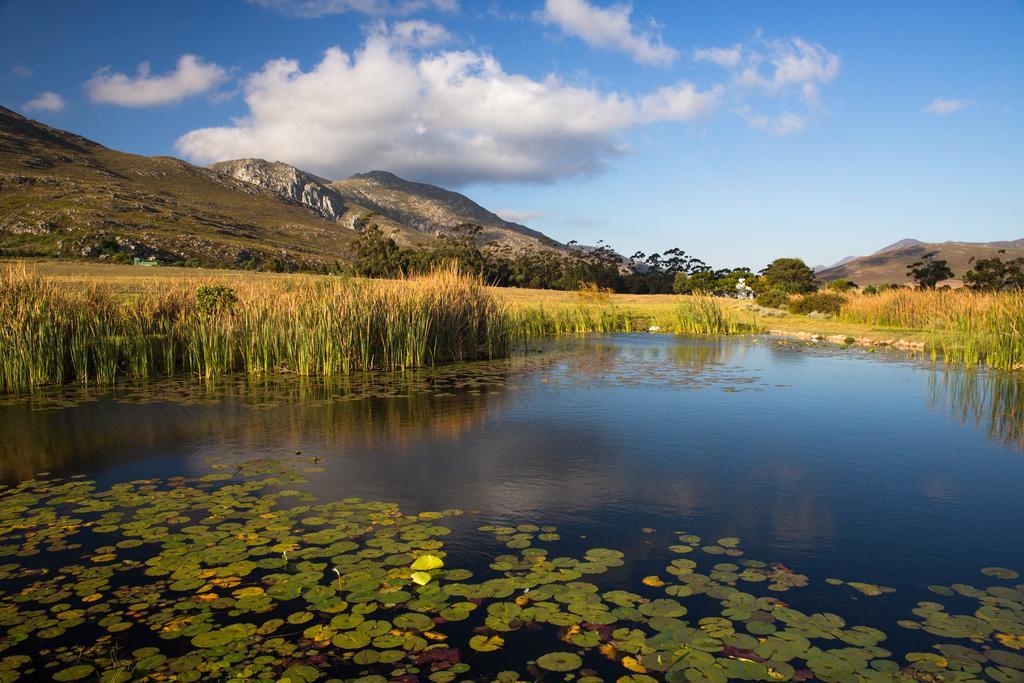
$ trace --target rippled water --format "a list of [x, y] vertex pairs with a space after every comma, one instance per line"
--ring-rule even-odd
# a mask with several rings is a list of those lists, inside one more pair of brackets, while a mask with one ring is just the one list
[[[838, 611], [868, 623], [905, 619], [932, 584], [973, 583], [984, 566], [1024, 569], [1024, 450], [1022, 442], [1024, 391], [1020, 377], [936, 367], [901, 356], [760, 339], [693, 339], [662, 335], [623, 335], [565, 340], [508, 361], [442, 369], [401, 378], [359, 377], [336, 383], [280, 381], [257, 385], [238, 380], [207, 388], [188, 382], [102, 392], [67, 391], [0, 404], [0, 476], [10, 484], [40, 475], [85, 475], [102, 486], [143, 478], [206, 475], [211, 461], [242, 462], [256, 458], [280, 458], [324, 468], [305, 487], [323, 501], [355, 496], [398, 503], [406, 511], [459, 508], [473, 513], [461, 532], [444, 541], [464, 565], [484, 562], [500, 550], [477, 525], [557, 525], [565, 553], [601, 546], [625, 551], [630, 561], [615, 579], [628, 586], [666, 566], [678, 530], [712, 539], [737, 536], [747, 557], [780, 563], [812, 579], [795, 603], [807, 611]], [[822, 583], [830, 577], [894, 587], [896, 592], [872, 599]], [[892, 633], [889, 642], [916, 647], [915, 633]]]

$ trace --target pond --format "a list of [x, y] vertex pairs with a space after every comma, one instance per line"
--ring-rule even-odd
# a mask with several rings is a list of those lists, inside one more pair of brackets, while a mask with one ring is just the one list
[[365, 375], [337, 381], [226, 381], [207, 386], [187, 380], [109, 390], [63, 389], [0, 403], [0, 680], [403, 680], [617, 680], [1024, 681], [1024, 497], [1024, 380], [1011, 374], [945, 368], [899, 354], [754, 338], [703, 339], [647, 334], [560, 339], [503, 361], [454, 366], [402, 376]]

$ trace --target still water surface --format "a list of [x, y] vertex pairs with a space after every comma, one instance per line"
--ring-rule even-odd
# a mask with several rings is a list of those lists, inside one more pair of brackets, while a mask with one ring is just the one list
[[[460, 566], [479, 565], [505, 549], [476, 526], [557, 525], [564, 553], [580, 553], [593, 546], [620, 549], [631, 559], [614, 579], [633, 588], [674, 558], [667, 549], [683, 531], [707, 538], [739, 537], [746, 557], [784, 564], [812, 581], [792, 602], [809, 611], [836, 611], [862, 623], [883, 622], [893, 651], [917, 647], [916, 634], [892, 625], [928, 596], [928, 584], [983, 583], [979, 568], [995, 566], [1024, 570], [1024, 453], [1021, 436], [1023, 391], [1018, 377], [946, 369], [896, 355], [753, 339], [708, 340], [661, 335], [621, 335], [564, 340], [510, 361], [444, 369], [403, 381], [359, 377], [346, 384], [284, 382], [261, 387], [235, 381], [207, 389], [189, 383], [9, 402], [0, 406], [0, 476], [10, 484], [47, 472], [54, 476], [83, 475], [103, 486], [144, 478], [207, 474], [210, 460], [238, 463], [255, 458], [285, 458], [325, 468], [305, 486], [323, 501], [351, 497], [395, 502], [408, 512], [457, 508], [472, 512], [445, 544]], [[830, 577], [894, 587], [897, 592], [873, 598], [822, 583]]]

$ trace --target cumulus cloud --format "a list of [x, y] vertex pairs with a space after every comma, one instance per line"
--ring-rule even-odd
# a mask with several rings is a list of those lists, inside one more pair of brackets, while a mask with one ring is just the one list
[[566, 34], [580, 38], [590, 46], [621, 51], [632, 56], [639, 63], [665, 66], [670, 64], [677, 58], [677, 51], [663, 44], [657, 24], [651, 18], [646, 28], [637, 27], [631, 20], [632, 6], [628, 4], [614, 4], [604, 8], [595, 6], [585, 0], [546, 0], [545, 8], [534, 15], [542, 23], [556, 25]]
[[450, 50], [427, 54], [409, 49], [391, 32], [372, 31], [363, 46], [351, 55], [336, 47], [328, 49], [320, 62], [305, 72], [294, 59], [275, 59], [245, 80], [243, 87], [249, 115], [226, 126], [193, 130], [176, 141], [178, 150], [192, 160], [205, 163], [244, 156], [283, 160], [324, 176], [337, 178], [372, 168], [386, 169], [415, 178], [455, 184], [473, 181], [543, 181], [597, 171], [624, 151], [617, 135], [631, 127], [658, 121], [690, 121], [714, 111], [721, 96], [721, 87], [702, 91], [685, 81], [641, 96], [568, 84], [553, 74], [539, 79], [507, 72], [493, 56], [482, 52]]
[[64, 109], [65, 103], [61, 95], [51, 91], [47, 91], [40, 94], [36, 97], [26, 102], [22, 105], [22, 109], [27, 112], [35, 112], [39, 111], [48, 112], [58, 112]]
[[639, 107], [643, 118], [649, 122], [687, 120], [708, 114], [717, 106], [724, 90], [723, 86], [717, 85], [708, 90], [700, 91], [692, 83], [685, 82], [661, 88], [654, 92], [640, 98]]
[[433, 9], [449, 12], [458, 11], [458, 0], [247, 0], [251, 3], [290, 16], [305, 18], [314, 18], [328, 15], [355, 12], [373, 15], [403, 15], [427, 9]]
[[151, 75], [148, 62], [140, 64], [134, 77], [121, 73], [111, 72], [109, 68], [100, 69], [85, 85], [86, 92], [93, 102], [115, 104], [128, 107], [149, 107], [177, 103], [189, 97], [207, 92], [227, 79], [226, 70], [214, 63], [207, 63], [195, 55], [185, 54], [179, 58], [175, 70], [163, 75]]
[[956, 99], [936, 98], [924, 109], [928, 113], [938, 115], [948, 115], [957, 112], [966, 106], [970, 102], [965, 99]]

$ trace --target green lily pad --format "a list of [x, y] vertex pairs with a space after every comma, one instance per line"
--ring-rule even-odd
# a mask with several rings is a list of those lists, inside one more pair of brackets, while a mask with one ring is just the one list
[[53, 676], [53, 680], [62, 682], [69, 681], [75, 681], [83, 679], [89, 676], [95, 671], [95, 666], [88, 664], [78, 664], [63, 669], [57, 672]]
[[537, 660], [537, 665], [549, 671], [562, 672], [574, 671], [582, 665], [582, 660], [578, 655], [567, 652], [553, 652], [541, 656]]
[[482, 652], [490, 652], [500, 649], [504, 643], [504, 639], [499, 636], [490, 636], [479, 635], [471, 637], [468, 645], [474, 650]]
[[982, 569], [981, 568], [981, 573], [988, 576], [1005, 580], [1011, 580], [1019, 578], [1019, 573], [1013, 570], [1000, 567], [987, 567]]

